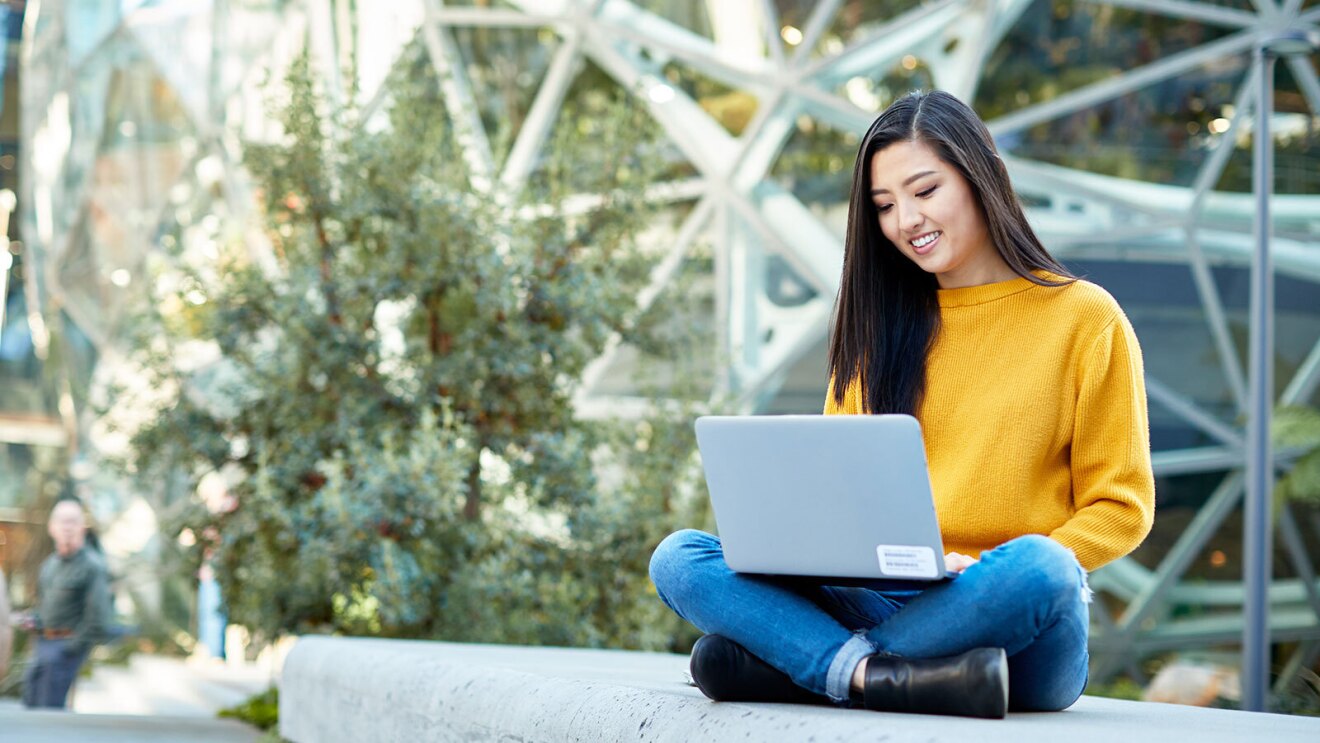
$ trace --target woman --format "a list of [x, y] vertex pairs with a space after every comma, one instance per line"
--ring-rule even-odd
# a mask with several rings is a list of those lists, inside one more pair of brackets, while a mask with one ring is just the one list
[[694, 647], [691, 670], [699, 687], [714, 700], [829, 701], [874, 709], [1002, 717], [1006, 710], [1063, 710], [1079, 697], [1087, 681], [1087, 572], [1128, 553], [1144, 539], [1152, 524], [1154, 500], [1141, 356], [1132, 328], [1114, 300], [1101, 288], [1074, 277], [1045, 250], [1025, 218], [989, 132], [971, 109], [946, 92], [909, 93], [882, 113], [862, 140], [854, 171], [844, 262], [831, 339], [826, 414], [908, 413], [921, 421], [948, 568], [957, 578], [923, 591], [886, 592], [732, 573], [724, 562], [718, 537], [688, 529], [669, 536], [651, 558], [651, 576], [664, 603], [707, 634]]

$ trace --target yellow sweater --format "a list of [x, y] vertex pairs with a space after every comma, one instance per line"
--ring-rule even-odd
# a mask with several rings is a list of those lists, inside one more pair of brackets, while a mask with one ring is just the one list
[[[993, 284], [939, 291], [942, 326], [928, 357], [926, 391], [917, 416], [922, 425], [935, 501], [946, 550], [975, 555], [1024, 534], [1045, 534], [1073, 550], [1082, 566], [1089, 571], [1131, 552], [1147, 535], [1153, 522], [1154, 491], [1141, 354], [1134, 332], [1115, 300], [1099, 286], [1081, 280], [1061, 287], [1043, 287], [1021, 278]], [[863, 414], [861, 387], [854, 381], [840, 406], [828, 393], [825, 414]]]

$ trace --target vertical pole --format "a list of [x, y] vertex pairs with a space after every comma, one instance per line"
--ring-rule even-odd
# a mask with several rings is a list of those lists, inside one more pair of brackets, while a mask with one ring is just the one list
[[1273, 77], [1276, 55], [1261, 45], [1256, 51], [1256, 66], [1259, 78], [1253, 153], [1253, 186], [1257, 201], [1254, 230], [1256, 244], [1252, 262], [1250, 313], [1251, 317], [1247, 449], [1247, 488], [1245, 501], [1244, 548], [1245, 621], [1243, 630], [1242, 707], [1249, 711], [1265, 711], [1267, 702], [1269, 654], [1268, 589], [1272, 577], [1271, 522], [1272, 489], [1274, 477], [1270, 436], [1270, 425], [1273, 403], [1273, 276], [1269, 248], [1271, 232], [1270, 199], [1273, 182], [1273, 150], [1268, 120], [1273, 108]]

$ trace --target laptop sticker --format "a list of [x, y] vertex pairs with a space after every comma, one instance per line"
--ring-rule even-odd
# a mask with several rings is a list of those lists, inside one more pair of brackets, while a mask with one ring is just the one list
[[937, 566], [935, 551], [928, 546], [877, 545], [877, 550], [881, 571], [886, 577], [905, 578], [937, 578], [939, 574]]

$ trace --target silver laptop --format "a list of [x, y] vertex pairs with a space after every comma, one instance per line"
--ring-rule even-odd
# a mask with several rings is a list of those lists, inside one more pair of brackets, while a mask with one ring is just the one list
[[902, 582], [901, 586], [920, 588], [912, 583], [946, 580], [941, 536], [935, 512], [920, 427], [915, 418], [905, 415], [798, 415], [790, 416], [701, 416], [696, 422], [696, 435], [726, 561], [737, 572], [818, 577], [853, 584]]

